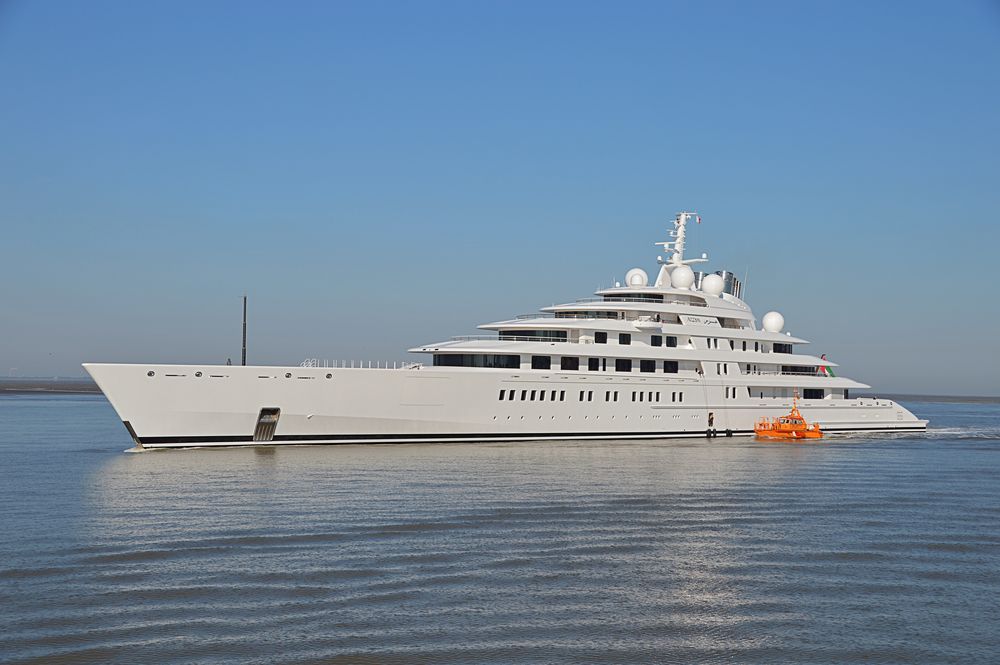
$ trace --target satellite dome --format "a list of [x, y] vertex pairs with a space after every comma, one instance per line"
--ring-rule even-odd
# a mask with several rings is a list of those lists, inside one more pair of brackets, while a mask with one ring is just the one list
[[639, 268], [633, 268], [626, 273], [625, 282], [628, 287], [635, 288], [640, 288], [648, 285], [648, 276], [646, 272]]
[[784, 318], [781, 314], [775, 311], [771, 311], [764, 315], [762, 322], [765, 331], [773, 333], [780, 333], [785, 323]]
[[714, 296], [718, 296], [724, 291], [724, 281], [722, 277], [716, 274], [709, 274], [702, 279], [701, 288], [704, 293]]
[[694, 274], [691, 268], [686, 265], [682, 265], [675, 268], [670, 275], [673, 286], [680, 289], [688, 289], [693, 285], [695, 278]]

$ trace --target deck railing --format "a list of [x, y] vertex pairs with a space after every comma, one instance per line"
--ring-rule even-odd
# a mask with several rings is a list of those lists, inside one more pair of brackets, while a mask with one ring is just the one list
[[381, 360], [335, 360], [310, 358], [302, 361], [299, 366], [306, 368], [343, 368], [398, 369], [418, 369], [423, 366], [423, 363], [416, 362]]

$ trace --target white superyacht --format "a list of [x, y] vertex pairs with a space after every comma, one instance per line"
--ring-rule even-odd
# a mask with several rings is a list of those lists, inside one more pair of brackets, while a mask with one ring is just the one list
[[775, 311], [763, 315], [760, 327], [742, 297], [742, 284], [730, 272], [697, 273], [690, 267], [708, 258], [684, 259], [686, 226], [697, 215], [683, 211], [674, 219], [654, 281], [638, 267], [627, 272], [624, 283], [596, 292], [596, 297], [544, 308], [541, 312], [478, 326], [491, 334], [423, 345], [409, 351], [430, 356], [430, 362], [394, 367], [321, 367], [315, 362], [292, 367], [211, 365], [83, 364], [117, 411], [138, 448], [255, 445], [605, 439], [646, 439], [753, 435], [757, 419], [784, 415], [797, 395], [800, 412], [828, 432], [923, 432], [928, 424], [892, 400], [851, 397], [850, 391], [870, 387], [834, 373], [835, 363], [796, 351], [806, 341], [782, 332], [785, 319]]

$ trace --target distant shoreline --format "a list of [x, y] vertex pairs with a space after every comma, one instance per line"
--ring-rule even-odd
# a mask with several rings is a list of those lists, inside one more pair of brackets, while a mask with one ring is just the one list
[[89, 378], [0, 378], [0, 394], [34, 394], [41, 393], [80, 394], [101, 394], [100, 388]]

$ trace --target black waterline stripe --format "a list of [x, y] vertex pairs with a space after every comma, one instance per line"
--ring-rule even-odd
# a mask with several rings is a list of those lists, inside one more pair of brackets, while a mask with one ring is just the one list
[[[233, 444], [252, 443], [263, 445], [286, 442], [312, 443], [361, 442], [413, 442], [451, 440], [455, 441], [470, 440], [509, 440], [565, 438], [615, 438], [700, 437], [705, 436], [705, 430], [689, 431], [642, 431], [620, 432], [503, 433], [377, 434], [295, 435], [276, 435], [272, 442], [255, 442], [251, 435], [208, 436], [141, 437], [136, 440], [142, 445], [217, 443], [229, 443]], [[926, 431], [926, 427], [874, 427], [870, 428], [825, 428], [823, 432], [860, 432], [871, 431], [894, 432], [909, 432]], [[752, 434], [754, 430], [731, 430], [732, 435]], [[715, 429], [717, 435], [726, 436], [727, 430]]]

